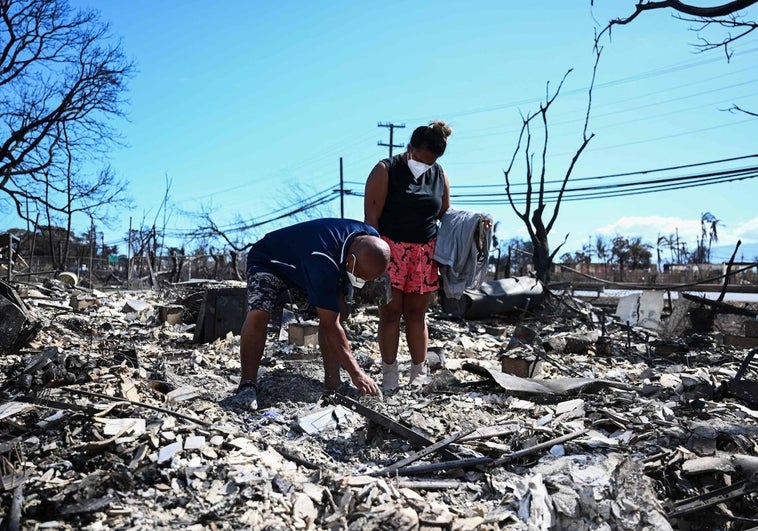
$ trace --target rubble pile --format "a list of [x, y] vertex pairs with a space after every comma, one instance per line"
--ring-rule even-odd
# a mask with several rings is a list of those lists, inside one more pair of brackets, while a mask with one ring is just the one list
[[[420, 385], [403, 387], [382, 397], [357, 397], [347, 384], [339, 394], [322, 392], [323, 371], [317, 346], [290, 344], [285, 330], [273, 332], [260, 375], [259, 411], [236, 410], [227, 401], [239, 380], [239, 337], [232, 333], [204, 344], [193, 341], [200, 285], [139, 292], [86, 290], [51, 280], [43, 285], [19, 284], [10, 303], [20, 311], [4, 324], [0, 316], [0, 346], [0, 469], [3, 527], [11, 529], [375, 529], [430, 530], [749, 529], [758, 525], [758, 376], [747, 335], [741, 346], [725, 340], [756, 328], [754, 307], [735, 314], [714, 311], [711, 330], [694, 330], [687, 318], [699, 305], [683, 299], [662, 314], [654, 328], [634, 325], [573, 297], [553, 295], [537, 310], [519, 311], [475, 321], [451, 317], [435, 305], [429, 313], [429, 378]], [[362, 305], [345, 325], [358, 361], [371, 376], [380, 380], [376, 307]], [[401, 343], [401, 370], [409, 368], [409, 356]], [[166, 310], [183, 306], [182, 320]]]

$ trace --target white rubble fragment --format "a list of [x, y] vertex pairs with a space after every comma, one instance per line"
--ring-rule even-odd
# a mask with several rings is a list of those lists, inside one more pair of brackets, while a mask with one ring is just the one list
[[182, 442], [174, 442], [161, 448], [158, 453], [158, 458], [157, 460], [158, 464], [161, 464], [171, 460], [172, 458], [182, 450]]

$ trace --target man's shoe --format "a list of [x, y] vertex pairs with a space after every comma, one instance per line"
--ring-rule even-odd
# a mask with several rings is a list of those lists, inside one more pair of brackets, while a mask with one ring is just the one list
[[251, 411], [255, 411], [258, 409], [257, 392], [258, 391], [256, 383], [251, 381], [242, 381], [239, 385], [235, 395], [230, 400], [231, 404], [240, 408]]

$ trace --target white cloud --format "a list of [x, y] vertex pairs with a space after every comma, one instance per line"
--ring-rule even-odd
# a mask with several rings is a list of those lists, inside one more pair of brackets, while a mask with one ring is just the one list
[[[689, 249], [694, 249], [701, 234], [701, 227], [700, 218], [687, 219], [676, 217], [654, 216], [625, 216], [612, 223], [597, 228], [594, 233], [610, 239], [618, 234], [624, 236], [641, 236], [644, 242], [655, 246], [659, 235], [667, 238], [678, 233], [679, 239], [687, 244]], [[727, 254], [727, 258], [719, 258], [727, 259], [739, 239], [743, 245], [758, 244], [758, 216], [748, 220], [730, 224], [721, 224], [717, 225], [719, 238], [718, 243], [714, 243], [714, 247]], [[753, 252], [751, 248], [746, 247], [745, 252], [749, 254]]]
[[737, 224], [731, 228], [734, 235], [733, 239], [735, 240], [739, 239], [744, 243], [754, 243], [758, 242], [758, 216]]
[[618, 234], [625, 236], [641, 236], [644, 242], [655, 244], [659, 236], [667, 237], [678, 234], [679, 238], [684, 241], [695, 241], [700, 235], [701, 228], [699, 219], [686, 219], [675, 217], [653, 216], [625, 216], [610, 224], [599, 227], [595, 230], [598, 234], [608, 237], [612, 237]]

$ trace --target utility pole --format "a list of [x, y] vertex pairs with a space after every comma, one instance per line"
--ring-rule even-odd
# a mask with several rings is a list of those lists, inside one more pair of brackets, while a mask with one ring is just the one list
[[389, 137], [389, 144], [381, 142], [383, 141], [378, 141], [376, 145], [389, 147], [389, 156], [392, 157], [392, 150], [394, 146], [399, 148], [404, 147], [404, 144], [393, 144], [394, 132], [394, 128], [402, 129], [400, 128], [405, 128], [405, 124], [381, 123], [381, 122], [376, 125], [379, 127], [384, 127], [389, 128], [390, 132]]
[[91, 217], [91, 225], [90, 246], [89, 269], [89, 287], [92, 288], [94, 287], [93, 282], [93, 275], [92, 271], [93, 267], [93, 257], [96, 244], [96, 235], [94, 223], [93, 219]]
[[[131, 254], [132, 238], [132, 218], [130, 215], [129, 222], [129, 230], [127, 238], [127, 272], [126, 274], [127, 290], [130, 289], [131, 276], [132, 262]], [[191, 273], [190, 278], [191, 280]]]

